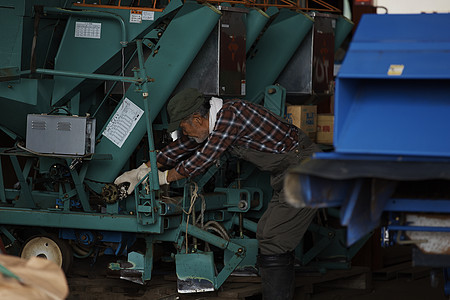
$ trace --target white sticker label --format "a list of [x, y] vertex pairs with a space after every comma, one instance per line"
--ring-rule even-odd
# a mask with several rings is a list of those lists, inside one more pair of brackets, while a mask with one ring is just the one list
[[142, 11], [142, 20], [150, 20], [150, 21], [154, 20], [154, 11]]
[[142, 23], [142, 11], [140, 10], [130, 10], [130, 23]]
[[245, 80], [241, 80], [241, 95], [245, 95], [246, 93], [246, 82]]
[[111, 119], [106, 128], [102, 134], [120, 148], [121, 148], [125, 141], [128, 137], [142, 116], [144, 112], [143, 110], [127, 98], [126, 97], [114, 115]]
[[76, 22], [75, 25], [75, 37], [82, 38], [87, 38], [100, 39], [101, 37], [101, 23], [83, 22]]
[[404, 65], [390, 65], [388, 72], [388, 75], [393, 76], [397, 76], [402, 75], [404, 69]]

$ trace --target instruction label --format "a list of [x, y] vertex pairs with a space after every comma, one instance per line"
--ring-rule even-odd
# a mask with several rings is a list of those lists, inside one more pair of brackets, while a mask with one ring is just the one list
[[125, 141], [128, 137], [142, 116], [144, 111], [130, 100], [126, 97], [113, 116], [105, 129], [102, 134], [103, 135], [120, 148], [121, 148]]
[[142, 20], [150, 20], [150, 21], [154, 20], [154, 11], [142, 11]]
[[130, 10], [130, 23], [142, 23], [142, 11], [140, 10]]
[[87, 38], [100, 39], [101, 37], [101, 23], [83, 22], [76, 22], [75, 25], [75, 37], [82, 38]]

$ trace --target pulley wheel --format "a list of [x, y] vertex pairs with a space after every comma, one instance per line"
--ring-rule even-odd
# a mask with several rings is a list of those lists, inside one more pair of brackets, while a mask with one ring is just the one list
[[47, 259], [55, 263], [59, 266], [66, 272], [67, 272], [71, 265], [73, 260], [73, 255], [72, 251], [66, 242], [52, 235], [46, 235], [42, 236], [36, 236], [32, 237], [25, 242], [20, 255], [23, 258], [39, 257]]

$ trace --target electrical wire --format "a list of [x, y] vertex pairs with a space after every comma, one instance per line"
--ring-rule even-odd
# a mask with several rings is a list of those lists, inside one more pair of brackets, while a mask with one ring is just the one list
[[66, 111], [66, 112], [68, 116], [72, 116], [71, 112], [67, 109], [63, 107], [56, 107], [50, 111], [47, 115], [50, 115], [56, 111], [61, 109]]
[[17, 142], [16, 147], [22, 150], [38, 156], [50, 157], [69, 158], [86, 158], [91, 156], [93, 154], [86, 154], [81, 156], [77, 156], [60, 154], [50, 154], [38, 152], [32, 150], [27, 148], [20, 143], [18, 143]]
[[[123, 77], [125, 77], [125, 60], [124, 49], [122, 46], [121, 52], [122, 56], [122, 60], [121, 71]], [[122, 81], [122, 87], [123, 97], [125, 97], [125, 83], [126, 82]]]

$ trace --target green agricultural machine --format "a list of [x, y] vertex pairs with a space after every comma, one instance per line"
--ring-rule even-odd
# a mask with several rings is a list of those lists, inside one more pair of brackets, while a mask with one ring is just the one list
[[[0, 251], [25, 257], [39, 256], [51, 259], [67, 271], [73, 258], [95, 258], [101, 255], [114, 255], [118, 259], [108, 267], [121, 274], [122, 278], [141, 283], [151, 280], [154, 261], [164, 258], [174, 260], [180, 293], [217, 290], [233, 272], [256, 272], [257, 241], [255, 237], [256, 225], [271, 197], [269, 175], [230, 155], [225, 155], [203, 175], [173, 183], [168, 187], [159, 187], [157, 172], [150, 172], [136, 187], [132, 195], [127, 195], [125, 187], [112, 184], [118, 175], [148, 160], [156, 166], [156, 152], [173, 139], [167, 131], [166, 103], [173, 94], [186, 87], [196, 87], [206, 95], [224, 98], [243, 98], [258, 103], [283, 116], [286, 99], [293, 101], [332, 94], [334, 51], [350, 31], [352, 24], [338, 13], [304, 12], [294, 9], [270, 7], [264, 11], [244, 4], [213, 4], [173, 0], [169, 2], [142, 1], [123, 1], [3, 0], [0, 9], [2, 43], [0, 47], [0, 120], [1, 137], [0, 162]], [[327, 213], [313, 223], [297, 252], [298, 266], [323, 269], [349, 267], [351, 259], [363, 242], [346, 249], [344, 232], [327, 224], [323, 216], [333, 219], [333, 213]]]

